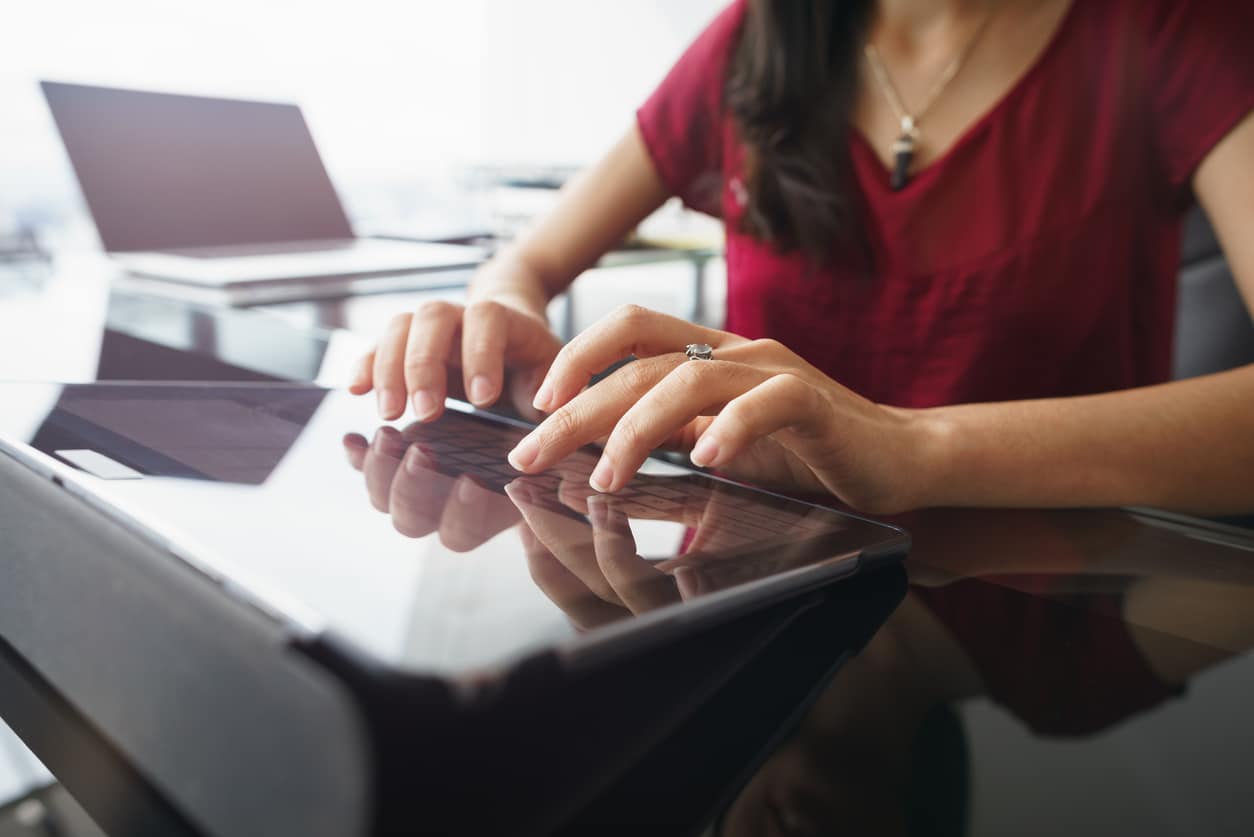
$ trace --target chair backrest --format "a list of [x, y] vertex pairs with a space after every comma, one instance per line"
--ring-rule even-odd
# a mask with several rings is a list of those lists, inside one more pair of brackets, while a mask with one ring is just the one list
[[1254, 362], [1254, 323], [1236, 287], [1222, 252], [1208, 221], [1200, 209], [1194, 209], [1186, 219], [1179, 284], [1173, 368], [1174, 378], [1186, 378], [1218, 371]]

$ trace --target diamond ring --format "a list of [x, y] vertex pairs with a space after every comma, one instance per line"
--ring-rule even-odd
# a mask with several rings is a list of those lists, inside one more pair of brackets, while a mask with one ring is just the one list
[[685, 349], [685, 355], [690, 360], [712, 360], [713, 354], [713, 347], [707, 344], [701, 343], [696, 343], [692, 344], [688, 344]]

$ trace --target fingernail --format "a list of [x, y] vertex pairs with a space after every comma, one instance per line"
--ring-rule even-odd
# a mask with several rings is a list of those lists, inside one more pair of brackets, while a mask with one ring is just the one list
[[713, 464], [717, 461], [719, 453], [719, 447], [717, 441], [708, 435], [701, 438], [691, 453], [690, 458], [693, 463], [700, 467], [707, 467]]
[[549, 382], [545, 380], [537, 392], [533, 400], [533, 406], [536, 410], [547, 411], [550, 406], [553, 396], [553, 388]]
[[473, 481], [468, 478], [464, 478], [459, 484], [457, 492], [457, 498], [460, 503], [464, 505], [470, 505], [476, 500], [476, 487]]
[[403, 397], [393, 390], [385, 389], [378, 392], [378, 408], [380, 415], [386, 418], [391, 418], [403, 411]]
[[492, 395], [492, 383], [486, 375], [476, 375], [472, 380], [470, 384], [469, 393], [471, 401], [477, 404], [484, 404], [490, 400]]
[[592, 523], [599, 528], [603, 527], [607, 520], [607, 514], [608, 510], [604, 499], [599, 495], [592, 495], [587, 498], [587, 504], [590, 518]]
[[539, 441], [530, 435], [522, 440], [509, 454], [507, 458], [512, 467], [520, 471], [525, 471], [534, 463], [539, 453]]
[[424, 389], [420, 389], [413, 394], [412, 401], [415, 413], [418, 418], [425, 418], [433, 414], [437, 408], [436, 399], [430, 392]]
[[590, 486], [597, 491], [605, 493], [609, 492], [613, 483], [614, 477], [613, 467], [606, 458], [602, 457], [592, 474], [589, 480]]
[[403, 468], [409, 476], [417, 476], [426, 469], [426, 461], [420, 449], [415, 445], [408, 450], [402, 461]]

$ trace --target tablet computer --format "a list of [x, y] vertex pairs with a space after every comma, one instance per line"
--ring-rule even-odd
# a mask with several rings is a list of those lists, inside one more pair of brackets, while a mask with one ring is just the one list
[[504, 456], [529, 428], [450, 399], [445, 415], [434, 423], [378, 423], [372, 401], [315, 386], [275, 384], [104, 383], [67, 385], [0, 383], [0, 448], [9, 456], [169, 554], [208, 581], [284, 625], [297, 640], [379, 676], [439, 679], [467, 696], [540, 656], [566, 669], [596, 666], [904, 556], [910, 539], [898, 528], [744, 486], [653, 459], [622, 492], [598, 496], [586, 483], [597, 452], [583, 449], [543, 475], [524, 476], [511, 469]]

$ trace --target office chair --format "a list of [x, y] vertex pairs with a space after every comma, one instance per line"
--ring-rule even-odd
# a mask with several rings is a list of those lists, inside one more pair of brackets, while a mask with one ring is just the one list
[[1201, 210], [1195, 208], [1186, 219], [1179, 284], [1173, 371], [1174, 378], [1189, 378], [1254, 362], [1254, 324], [1238, 291], [1210, 224]]

